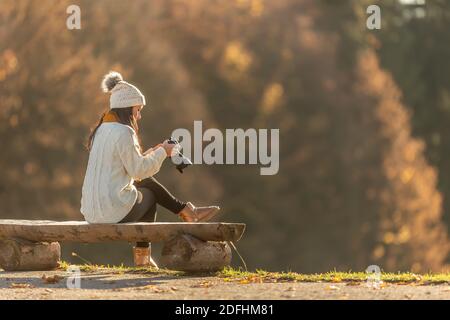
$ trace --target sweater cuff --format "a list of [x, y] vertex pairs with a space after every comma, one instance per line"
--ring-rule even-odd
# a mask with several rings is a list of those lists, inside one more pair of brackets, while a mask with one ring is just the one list
[[162, 147], [158, 147], [153, 151], [156, 159], [158, 159], [161, 163], [167, 156], [165, 149]]

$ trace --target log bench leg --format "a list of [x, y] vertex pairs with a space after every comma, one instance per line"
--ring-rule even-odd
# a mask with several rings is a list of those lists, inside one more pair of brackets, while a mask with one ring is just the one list
[[213, 271], [217, 271], [231, 264], [231, 249], [226, 242], [204, 241], [187, 234], [181, 234], [164, 243], [161, 255], [161, 265], [166, 268], [174, 270], [196, 272]]
[[51, 270], [57, 268], [61, 255], [61, 250], [59, 242], [40, 242], [36, 243], [21, 239], [6, 239], [4, 240], [0, 240], [0, 268], [1, 268], [7, 271], [32, 271]]

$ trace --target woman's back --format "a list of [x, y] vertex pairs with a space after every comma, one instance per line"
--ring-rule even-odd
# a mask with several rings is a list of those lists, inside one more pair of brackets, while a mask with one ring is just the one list
[[162, 146], [145, 155], [141, 154], [137, 135], [132, 127], [116, 122], [104, 122], [98, 127], [93, 140], [82, 190], [81, 212], [89, 223], [116, 223], [120, 221], [128, 214], [135, 203], [138, 196], [138, 191], [134, 184], [134, 180], [150, 177], [157, 173], [166, 157], [166, 151]]
[[123, 163], [124, 150], [130, 150], [122, 144], [128, 143], [132, 144], [134, 139], [134, 131], [131, 127], [115, 122], [103, 123], [99, 126], [95, 135], [90, 153], [85, 177], [82, 190], [81, 211], [87, 221], [93, 223], [114, 223], [120, 221], [128, 213], [135, 202], [137, 197], [137, 191], [133, 184], [133, 179], [127, 172]]

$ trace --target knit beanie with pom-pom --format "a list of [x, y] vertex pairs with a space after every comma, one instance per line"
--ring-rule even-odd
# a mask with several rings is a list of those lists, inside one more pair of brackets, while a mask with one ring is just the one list
[[111, 71], [104, 76], [101, 86], [104, 92], [111, 92], [110, 101], [110, 109], [119, 108], [123, 108], [146, 104], [145, 98], [138, 88], [131, 84], [123, 80], [122, 75], [117, 72]]

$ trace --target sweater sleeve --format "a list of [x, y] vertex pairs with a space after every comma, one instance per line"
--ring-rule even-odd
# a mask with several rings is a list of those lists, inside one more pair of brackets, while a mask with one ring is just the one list
[[122, 162], [127, 172], [133, 179], [140, 180], [153, 176], [160, 170], [162, 164], [166, 157], [166, 153], [163, 147], [159, 147], [157, 148], [145, 156], [141, 154], [136, 134], [133, 132], [127, 130], [122, 133], [118, 140], [117, 145], [118, 152]]

